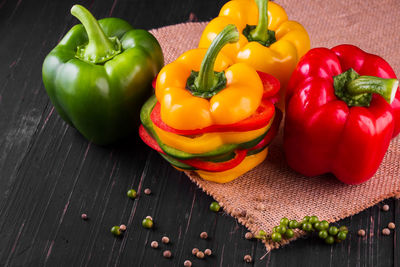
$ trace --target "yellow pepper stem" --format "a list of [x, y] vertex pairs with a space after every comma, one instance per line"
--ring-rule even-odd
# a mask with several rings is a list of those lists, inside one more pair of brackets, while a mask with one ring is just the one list
[[225, 27], [215, 38], [208, 49], [203, 59], [201, 64], [200, 71], [198, 72], [193, 71], [187, 81], [187, 88], [193, 95], [206, 98], [210, 98], [221, 90], [226, 87], [226, 78], [224, 72], [214, 72], [214, 65], [217, 57], [222, 48], [227, 44], [237, 42], [239, 39], [239, 33], [235, 25], [230, 24]]
[[251, 25], [247, 25], [243, 32], [243, 33], [249, 41], [255, 41], [265, 46], [269, 46], [276, 41], [275, 32], [268, 29], [268, 0], [255, 0], [258, 7], [259, 13], [258, 22], [257, 26]]

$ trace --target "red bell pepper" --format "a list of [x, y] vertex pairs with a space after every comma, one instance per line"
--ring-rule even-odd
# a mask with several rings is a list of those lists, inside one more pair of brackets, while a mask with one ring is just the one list
[[331, 49], [321, 48], [312, 49], [302, 58], [291, 77], [287, 90], [286, 101], [286, 115], [284, 133], [284, 146], [287, 162], [293, 169], [307, 176], [314, 176], [326, 173], [332, 173], [341, 181], [348, 184], [359, 184], [371, 178], [377, 170], [383, 158], [392, 137], [396, 136], [400, 130], [400, 91], [396, 92], [398, 85], [395, 73], [387, 62], [378, 56], [367, 53], [352, 45], [341, 45]]

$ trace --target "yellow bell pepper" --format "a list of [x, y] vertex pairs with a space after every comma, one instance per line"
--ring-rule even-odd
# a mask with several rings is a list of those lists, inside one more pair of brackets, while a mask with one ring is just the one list
[[206, 27], [201, 37], [199, 44], [199, 48], [207, 48], [220, 31], [228, 24], [234, 24], [238, 29], [240, 33], [238, 42], [227, 45], [221, 51], [226, 55], [234, 62], [241, 62], [246, 63], [258, 70], [272, 75], [279, 79], [281, 86], [281, 97], [280, 101], [284, 102], [283, 96], [284, 90], [293, 71], [299, 60], [310, 48], [310, 40], [308, 34], [301, 24], [297, 22], [288, 20], [288, 16], [282, 7], [275, 3], [264, 0], [234, 0], [225, 4], [220, 11], [219, 16], [211, 21]]
[[203, 48], [190, 50], [183, 54], [178, 59], [164, 67], [160, 72], [157, 79], [155, 93], [160, 105], [161, 119], [168, 125], [176, 129], [186, 130], [199, 129], [216, 124], [223, 125], [235, 123], [253, 115], [261, 103], [263, 91], [263, 85], [255, 69], [243, 63], [234, 64], [230, 58], [219, 52], [226, 44], [237, 41], [239, 34], [234, 25], [230, 25], [221, 32], [220, 39], [207, 49]]
[[268, 152], [268, 147], [262, 151], [256, 154], [248, 156], [237, 166], [233, 168], [226, 171], [220, 172], [210, 172], [199, 170], [195, 171], [199, 176], [206, 180], [219, 183], [226, 183], [231, 181], [242, 175], [250, 170], [254, 168], [264, 161], [267, 156]]

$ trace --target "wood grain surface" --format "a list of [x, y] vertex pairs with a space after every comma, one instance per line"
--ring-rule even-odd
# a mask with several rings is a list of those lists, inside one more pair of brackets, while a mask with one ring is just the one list
[[[315, 237], [299, 240], [281, 249], [265, 254], [265, 248], [260, 242], [244, 240], [246, 229], [222, 212], [215, 214], [208, 209], [212, 198], [203, 193], [182, 174], [171, 167], [157, 154], [146, 147], [135, 135], [132, 139], [110, 147], [99, 147], [88, 142], [75, 130], [65, 124], [54, 110], [44, 89], [41, 77], [41, 66], [45, 56], [77, 21], [68, 11], [75, 2], [69, 1], [0, 0], [0, 266], [183, 266], [184, 260], [188, 259], [198, 266], [400, 266], [400, 237], [397, 229], [389, 236], [382, 236], [381, 231], [391, 220], [400, 226], [400, 200], [390, 199], [357, 215], [339, 222], [350, 227], [350, 237], [343, 243], [332, 246], [325, 245]], [[123, 18], [138, 28], [150, 29], [192, 20], [206, 21], [217, 15], [219, 8], [227, 1], [205, 0], [110, 0], [98, 1], [90, 0], [77, 2], [89, 8], [97, 18], [112, 16]], [[190, 254], [193, 247], [212, 250], [214, 255], [200, 261]], [[110, 227], [124, 223], [128, 227], [122, 238], [115, 238], [110, 232]], [[154, 218], [155, 228], [151, 230], [142, 229], [141, 222], [147, 214]], [[138, 189], [139, 198], [132, 200], [126, 197], [126, 191], [131, 188]], [[244, 254], [251, 254], [254, 260], [250, 265], [243, 262]], [[166, 249], [172, 250], [172, 259], [162, 258], [162, 252]], [[356, 231], [362, 228], [368, 233], [364, 238], [357, 237]], [[160, 249], [149, 248], [152, 240], [160, 241]], [[172, 242], [167, 245], [161, 244], [160, 240], [165, 234]], [[209, 239], [203, 240], [198, 237], [203, 230], [209, 233]], [[387, 213], [380, 209], [384, 202], [391, 207]], [[82, 213], [88, 214], [89, 220], [85, 221], [80, 218]], [[152, 190], [151, 196], [143, 193], [145, 187]]]

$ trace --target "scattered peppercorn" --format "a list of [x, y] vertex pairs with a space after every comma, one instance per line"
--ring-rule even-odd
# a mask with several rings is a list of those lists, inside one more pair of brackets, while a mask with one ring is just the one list
[[285, 217], [280, 220], [280, 225], [288, 226], [289, 222], [289, 219]]
[[282, 238], [282, 235], [280, 233], [276, 232], [272, 233], [271, 237], [272, 241], [276, 242], [280, 242]]
[[193, 248], [192, 250], [192, 254], [194, 255], [198, 254], [196, 253], [199, 252], [199, 249], [197, 248]]
[[329, 227], [329, 223], [325, 220], [324, 220], [319, 223], [319, 227], [323, 230], [327, 230]]
[[290, 220], [288, 224], [288, 227], [292, 229], [296, 229], [298, 226], [298, 222], [295, 220]]
[[146, 195], [150, 195], [151, 193], [151, 189], [147, 188], [145, 190], [144, 188], [144, 192]]
[[211, 211], [217, 212], [219, 211], [221, 207], [220, 207], [219, 203], [214, 201], [214, 202], [211, 203], [209, 208], [210, 208]]
[[122, 224], [118, 227], [120, 227], [120, 231], [126, 231], [126, 227], [127, 229], [126, 225]]
[[337, 235], [339, 230], [338, 229], [336, 226], [331, 226], [330, 228], [329, 226], [328, 232], [331, 236], [335, 236]]
[[87, 220], [88, 218], [87, 214], [83, 213], [82, 215], [81, 213], [81, 217], [83, 220]]
[[144, 228], [148, 228], [149, 229], [153, 227], [153, 221], [150, 219], [146, 217], [144, 220], [143, 218], [142, 225]]
[[382, 234], [385, 235], [390, 235], [390, 230], [388, 228], [384, 228], [382, 231]]
[[149, 220], [153, 221], [153, 218], [150, 216], [146, 216], [146, 219], [150, 219]]
[[388, 228], [392, 230], [395, 229], [395, 224], [392, 222], [391, 222], [388, 224]]
[[285, 233], [285, 237], [289, 239], [293, 237], [294, 235], [294, 231], [291, 229], [287, 229]]
[[326, 239], [325, 237], [325, 243], [330, 245], [334, 243], [335, 240], [334, 237], [329, 235]]
[[313, 229], [312, 224], [308, 222], [306, 222], [302, 224], [302, 230], [306, 231], [307, 232], [311, 232]]
[[192, 262], [189, 260], [185, 260], [184, 265], [184, 267], [191, 267], [192, 266]]
[[245, 255], [244, 257], [244, 261], [247, 263], [251, 263], [252, 261], [252, 257], [249, 255]]
[[127, 191], [127, 196], [132, 199], [135, 199], [137, 196], [137, 192], [133, 189], [131, 189]]
[[120, 236], [121, 234], [120, 227], [118, 226], [113, 226], [111, 229], [111, 233], [115, 235], [116, 236]]
[[249, 240], [253, 238], [253, 234], [251, 232], [247, 232], [245, 235], [245, 239]]
[[209, 238], [208, 237], [208, 236], [207, 232], [204, 232], [200, 233], [200, 238], [205, 239]]
[[163, 242], [161, 243], [167, 244], [171, 241], [170, 240], [167, 236], [163, 236], [161, 240]]
[[366, 233], [365, 234], [365, 230], [361, 229], [359, 230], [358, 231], [358, 235], [364, 237]]
[[319, 230], [318, 236], [322, 239], [326, 239], [328, 236], [328, 232], [325, 230], [321, 230], [320, 232]]
[[163, 256], [166, 258], [170, 258], [172, 255], [171, 251], [170, 250], [166, 250], [163, 252]]
[[151, 243], [151, 247], [154, 248], [158, 248], [158, 242], [156, 241], [152, 241]]
[[383, 211], [388, 211], [389, 209], [389, 205], [386, 204], [382, 207]]
[[204, 253], [202, 251], [198, 251], [196, 254], [196, 257], [200, 259], [203, 259], [204, 257]]
[[210, 256], [212, 253], [211, 249], [205, 249], [204, 253], [205, 255]]
[[337, 239], [341, 241], [345, 240], [347, 236], [347, 233], [343, 232], [344, 231], [339, 231], [337, 235]]

